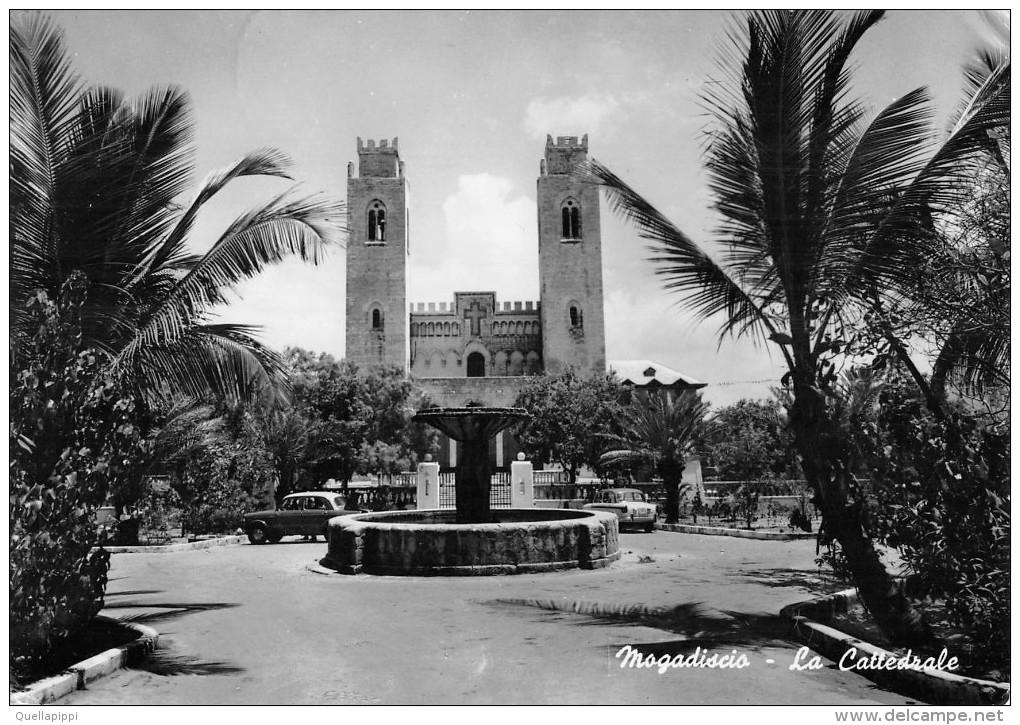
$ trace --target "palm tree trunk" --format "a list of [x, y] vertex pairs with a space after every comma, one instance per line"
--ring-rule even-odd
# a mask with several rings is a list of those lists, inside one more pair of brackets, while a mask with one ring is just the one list
[[675, 465], [668, 464], [660, 466], [660, 471], [666, 491], [666, 500], [665, 513], [666, 519], [665, 523], [670, 524], [674, 524], [679, 523], [680, 493], [680, 485], [682, 481], [682, 476], [683, 468]]
[[849, 473], [846, 463], [849, 459], [846, 438], [827, 413], [821, 390], [809, 382], [799, 381], [795, 383], [795, 399], [791, 411], [791, 422], [801, 456], [805, 476], [815, 492], [815, 501], [823, 516], [822, 532], [839, 542], [862, 601], [883, 632], [896, 644], [911, 645], [931, 641], [932, 635], [920, 615], [910, 604], [886, 569], [863, 524], [861, 508], [851, 499]]

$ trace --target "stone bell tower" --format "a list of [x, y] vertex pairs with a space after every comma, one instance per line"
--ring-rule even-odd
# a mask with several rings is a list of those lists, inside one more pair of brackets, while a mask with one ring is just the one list
[[605, 341], [599, 199], [598, 186], [585, 181], [575, 173], [575, 165], [588, 159], [588, 135], [578, 141], [577, 137], [548, 137], [537, 183], [539, 240], [539, 263], [542, 341], [545, 370], [554, 373], [571, 366], [587, 372], [605, 370]]
[[357, 138], [358, 163], [356, 175], [353, 161], [348, 167], [347, 201], [349, 238], [347, 251], [346, 358], [363, 369], [376, 364], [393, 364], [408, 369], [409, 343], [407, 294], [407, 274], [409, 250], [408, 223], [408, 185], [404, 173], [404, 165], [399, 156], [397, 139], [364, 142]]

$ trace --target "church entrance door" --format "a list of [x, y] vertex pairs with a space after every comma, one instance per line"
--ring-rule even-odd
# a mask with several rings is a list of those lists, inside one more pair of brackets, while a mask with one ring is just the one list
[[483, 355], [478, 352], [473, 352], [467, 356], [467, 377], [485, 377], [485, 360]]

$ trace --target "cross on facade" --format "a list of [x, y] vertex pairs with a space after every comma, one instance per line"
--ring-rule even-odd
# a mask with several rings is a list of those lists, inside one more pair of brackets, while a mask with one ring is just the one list
[[477, 300], [474, 300], [469, 309], [464, 311], [464, 318], [470, 320], [471, 324], [471, 335], [477, 337], [481, 337], [481, 330], [480, 321], [486, 317], [486, 309], [480, 306]]

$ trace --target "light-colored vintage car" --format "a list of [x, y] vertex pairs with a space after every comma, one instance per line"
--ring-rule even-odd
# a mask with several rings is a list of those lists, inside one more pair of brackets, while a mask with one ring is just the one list
[[252, 512], [244, 515], [244, 527], [250, 542], [254, 544], [277, 543], [283, 536], [294, 535], [312, 536], [313, 541], [318, 534], [326, 538], [326, 525], [328, 520], [337, 516], [359, 513], [359, 509], [345, 509], [346, 500], [343, 495], [329, 492], [314, 491], [290, 494], [285, 496], [278, 509]]
[[596, 510], [614, 513], [618, 516], [620, 529], [626, 526], [642, 527], [649, 532], [653, 531], [658, 518], [656, 505], [647, 501], [643, 492], [639, 490], [630, 488], [611, 488], [596, 492], [593, 502], [583, 505], [585, 510]]

